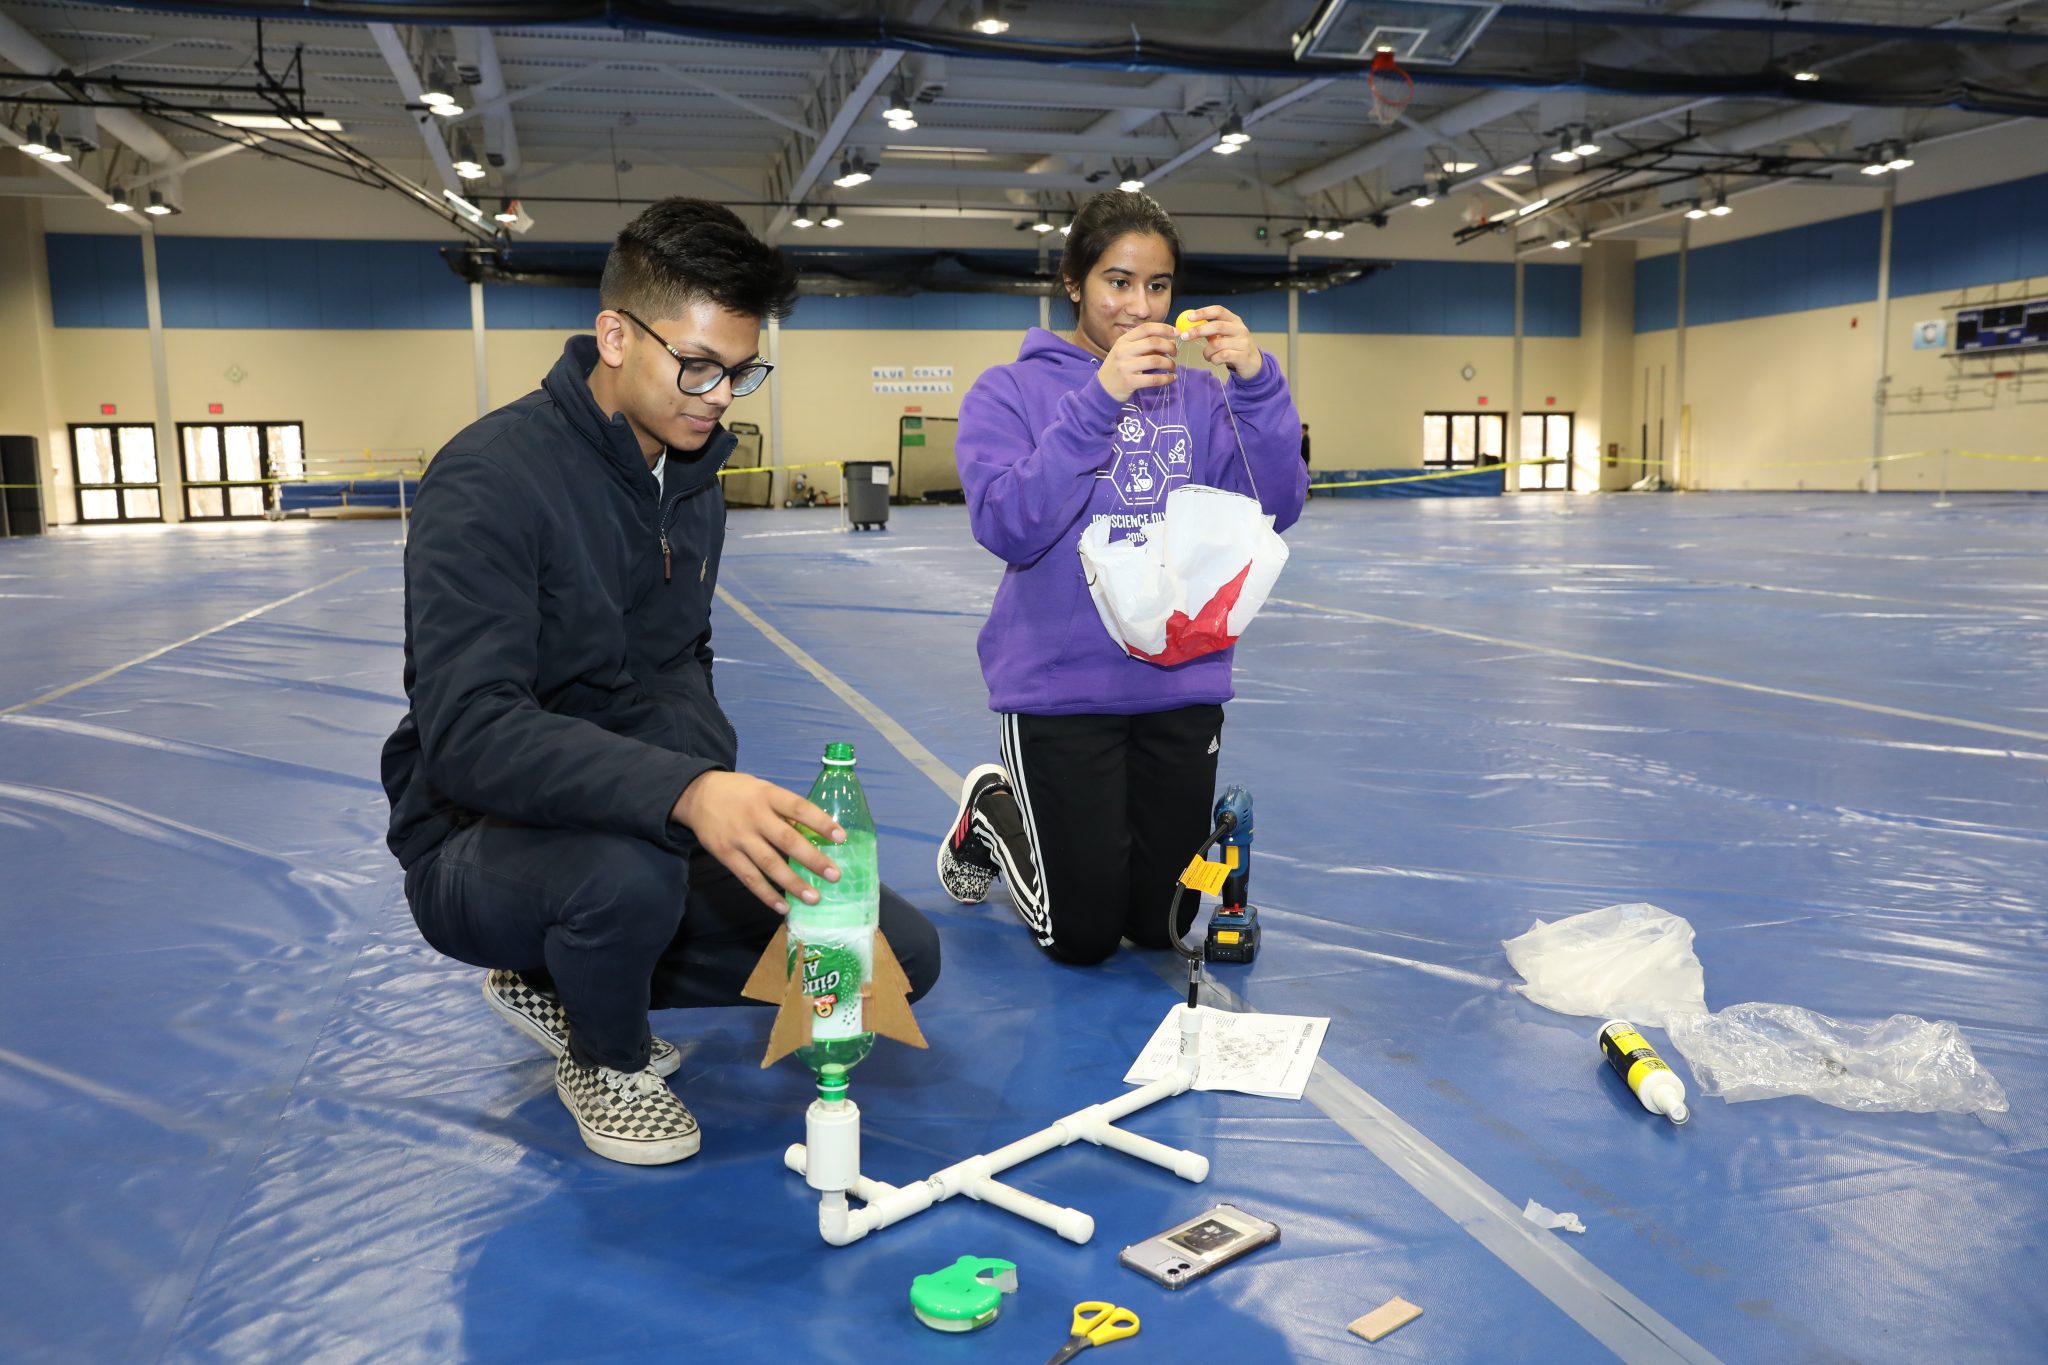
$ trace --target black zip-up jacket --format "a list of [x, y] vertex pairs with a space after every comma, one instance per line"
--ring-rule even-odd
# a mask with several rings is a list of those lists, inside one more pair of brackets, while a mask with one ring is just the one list
[[713, 693], [710, 612], [724, 534], [725, 506], [717, 475], [736, 442], [721, 426], [695, 456], [672, 451], [658, 482], [623, 417], [602, 413], [586, 382], [598, 361], [593, 337], [573, 337], [539, 390], [475, 422], [438, 453], [420, 483], [405, 558], [405, 687], [411, 708], [383, 749], [382, 776], [392, 813], [388, 844], [407, 868], [457, 828], [487, 815], [531, 826], [619, 832], [686, 852], [690, 835], [667, 818], [686, 787], [706, 770], [734, 768], [738, 741]]

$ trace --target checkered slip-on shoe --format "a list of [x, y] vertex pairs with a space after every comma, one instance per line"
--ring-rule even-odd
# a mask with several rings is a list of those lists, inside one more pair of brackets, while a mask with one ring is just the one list
[[700, 1149], [700, 1130], [692, 1114], [651, 1069], [630, 1073], [580, 1064], [565, 1052], [557, 1063], [554, 1089], [575, 1120], [584, 1141], [593, 1152], [618, 1162], [640, 1165], [670, 1164], [693, 1155]]
[[937, 856], [937, 872], [943, 888], [957, 903], [973, 905], [984, 902], [998, 870], [984, 833], [986, 818], [977, 819], [977, 803], [997, 789], [1007, 790], [1008, 777], [998, 764], [984, 764], [969, 773], [963, 783], [956, 818], [941, 842]]
[[[557, 1058], [566, 1054], [569, 1029], [566, 1013], [554, 995], [531, 988], [514, 970], [491, 970], [483, 982], [483, 996], [495, 1011]], [[680, 1067], [680, 1054], [673, 1045], [657, 1036], [651, 1040], [649, 1067], [657, 1076], [666, 1077], [675, 1073]]]

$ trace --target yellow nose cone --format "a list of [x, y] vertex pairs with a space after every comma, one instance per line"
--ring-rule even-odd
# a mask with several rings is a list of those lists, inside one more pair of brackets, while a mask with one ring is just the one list
[[1183, 310], [1176, 319], [1174, 325], [1175, 331], [1185, 338], [1191, 330], [1200, 325], [1200, 321], [1195, 315], [1194, 310]]

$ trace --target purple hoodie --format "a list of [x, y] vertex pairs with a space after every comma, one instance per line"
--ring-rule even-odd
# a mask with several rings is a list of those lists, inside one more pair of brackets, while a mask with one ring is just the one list
[[975, 538], [1008, 565], [978, 645], [992, 711], [1030, 714], [1139, 714], [1225, 701], [1231, 698], [1231, 649], [1166, 668], [1129, 656], [1104, 628], [1090, 597], [1076, 546], [1089, 524], [1108, 517], [1114, 539], [1163, 516], [1168, 490], [1190, 481], [1257, 497], [1282, 531], [1299, 519], [1308, 481], [1300, 450], [1300, 421], [1279, 366], [1268, 353], [1256, 380], [1223, 384], [1205, 367], [1184, 367], [1177, 387], [1140, 391], [1121, 405], [1097, 382], [1099, 359], [1058, 335], [1033, 327], [1014, 362], [985, 371], [961, 402], [956, 454]]

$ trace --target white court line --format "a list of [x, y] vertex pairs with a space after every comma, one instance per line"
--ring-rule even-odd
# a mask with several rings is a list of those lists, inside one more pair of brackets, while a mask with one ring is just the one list
[[175, 650], [248, 621], [342, 581], [365, 570], [368, 566], [358, 566], [324, 582], [268, 603], [197, 633], [28, 700], [0, 709], [0, 716], [15, 714], [55, 700], [112, 677], [128, 669], [153, 660]]
[[823, 665], [720, 585], [716, 590], [717, 596], [791, 659], [870, 724], [909, 761], [950, 797], [957, 797], [963, 779], [891, 717]]
[[1442, 626], [1273, 596], [1269, 602], [1291, 607], [1440, 634], [1481, 643], [1772, 696], [1843, 707], [1876, 714], [1969, 729], [2048, 743], [2048, 733], [1833, 696], [1765, 685], [1727, 677], [1690, 672], [1535, 643], [1469, 632]]
[[[1516, 1206], [1327, 1061], [1318, 1060], [1304, 1097], [1571, 1319], [1629, 1365], [1720, 1365], [1718, 1358], [1553, 1234], [1527, 1223]], [[956, 796], [962, 779], [884, 711], [720, 586], [717, 595], [785, 654], [862, 717], [950, 798]], [[1253, 1012], [1251, 1006], [1212, 982], [1209, 987], [1241, 1012]]]

